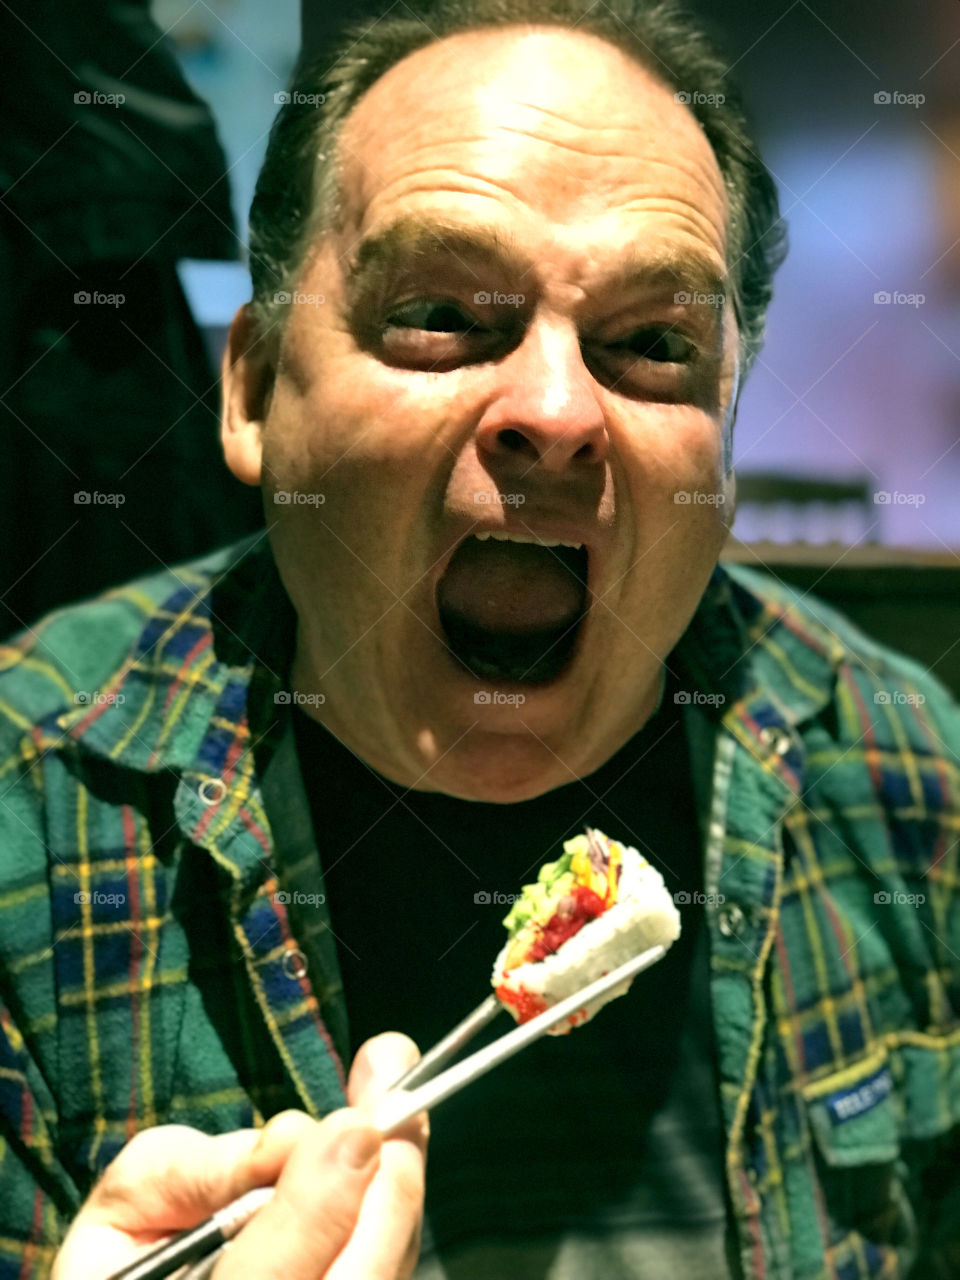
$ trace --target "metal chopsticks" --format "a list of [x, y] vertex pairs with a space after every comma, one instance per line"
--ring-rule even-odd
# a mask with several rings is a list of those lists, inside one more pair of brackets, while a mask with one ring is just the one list
[[[387, 1137], [420, 1111], [428, 1110], [467, 1086], [586, 1005], [656, 962], [666, 951], [660, 944], [637, 956], [509, 1032], [432, 1079], [425, 1079], [497, 1015], [502, 1005], [492, 995], [437, 1044], [373, 1106], [373, 1124]], [[216, 1251], [235, 1236], [273, 1195], [273, 1188], [257, 1188], [224, 1207], [205, 1222], [167, 1242], [114, 1275], [109, 1280], [162, 1280], [189, 1263], [196, 1263]]]
[[[432, 1079], [413, 1088], [394, 1086], [373, 1106], [374, 1123], [386, 1136], [420, 1111], [429, 1109], [474, 1081], [595, 999], [649, 967], [665, 954], [665, 947], [656, 945], [567, 997], [527, 1022], [516, 1026], [497, 1040]], [[454, 1040], [458, 1048], [492, 1018], [486, 1001], [436, 1046], [436, 1050], [444, 1050], [432, 1062], [452, 1056]], [[400, 1079], [407, 1082], [413, 1074], [412, 1070]]]

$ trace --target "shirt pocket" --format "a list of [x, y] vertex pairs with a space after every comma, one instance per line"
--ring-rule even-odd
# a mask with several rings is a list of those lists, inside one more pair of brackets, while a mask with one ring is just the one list
[[[905, 1116], [902, 1067], [885, 1044], [847, 1067], [804, 1087], [802, 1093], [811, 1135], [816, 1176], [822, 1193], [821, 1210], [825, 1244], [838, 1264], [844, 1256], [864, 1258], [869, 1268], [851, 1274], [906, 1276], [917, 1251], [916, 1219], [905, 1190], [906, 1168], [901, 1157]], [[895, 1258], [900, 1269], [892, 1270]]]

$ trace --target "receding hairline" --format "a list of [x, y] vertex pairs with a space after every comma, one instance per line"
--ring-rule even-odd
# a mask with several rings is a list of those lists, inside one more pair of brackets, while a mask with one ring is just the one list
[[[362, 110], [370, 97], [379, 92], [413, 60], [439, 56], [438, 52], [457, 44], [482, 38], [501, 41], [518, 33], [524, 37], [550, 37], [566, 43], [571, 39], [603, 49], [627, 67], [645, 76], [651, 86], [667, 94], [673, 93], [667, 66], [662, 73], [650, 63], [657, 57], [651, 50], [649, 63], [635, 51], [599, 33], [571, 26], [561, 21], [554, 23], [509, 21], [501, 25], [489, 24], [440, 36], [412, 50], [386, 68], [364, 91], [351, 106], [338, 128], [337, 151], [345, 144], [349, 145], [351, 131], [359, 128], [363, 118]], [[347, 160], [340, 154], [336, 165], [341, 171], [346, 168]], [[716, 161], [716, 155], [709, 139], [705, 141]], [[688, 113], [694, 122], [696, 117]]]
[[[563, 24], [512, 22], [499, 26], [492, 24], [443, 36], [417, 48], [389, 66], [353, 104], [341, 125], [337, 139], [332, 206], [314, 229], [304, 255], [304, 267], [326, 232], [342, 231], [348, 221], [358, 232], [365, 212], [348, 193], [345, 180], [351, 161], [340, 151], [345, 141], [349, 149], [350, 132], [369, 96], [381, 87], [393, 74], [417, 56], [474, 36], [501, 39], [519, 31], [525, 36], [557, 36], [604, 46], [630, 67], [644, 74], [652, 87], [671, 95], [671, 84], [643, 59], [602, 35]], [[450, 218], [435, 215], [425, 220], [401, 216], [393, 224], [360, 238], [366, 257], [384, 260], [405, 250], [422, 254], [431, 251], [431, 232], [419, 233], [418, 220], [433, 229], [434, 235], [455, 246], [469, 228]], [[665, 249], [658, 265], [665, 278], [674, 262], [679, 269], [673, 274], [687, 273], [701, 282], [698, 286], [722, 284], [722, 289], [703, 287], [703, 292], [727, 292], [728, 263], [724, 261], [724, 279], [718, 280], [714, 265]], [[724, 229], [724, 259], [729, 252], [730, 198], [715, 149], [708, 138], [701, 138], [716, 167], [717, 191], [723, 205]], [[492, 228], [473, 228], [474, 237], [482, 240], [486, 250], [504, 258], [516, 257], [512, 237], [498, 233]], [[349, 274], [366, 274], [365, 256], [351, 253]], [[695, 116], [678, 102], [677, 111], [683, 111], [693, 125], [699, 127]], [[315, 192], [314, 211], [321, 214], [319, 193]]]
[[488, 43], [537, 38], [554, 40], [560, 43], [590, 44], [627, 66], [638, 70], [663, 89], [670, 91], [670, 68], [664, 63], [661, 71], [654, 63], [661, 61], [651, 49], [648, 61], [625, 41], [620, 43], [604, 34], [574, 26], [559, 19], [552, 23], [544, 21], [529, 22], [521, 21], [490, 22], [436, 37], [404, 54], [398, 61], [391, 63], [354, 103], [349, 114], [343, 121], [344, 128], [367, 96], [385, 82], [399, 75], [401, 69], [413, 60], [442, 57], [445, 51], [450, 52], [457, 45], [481, 41]]

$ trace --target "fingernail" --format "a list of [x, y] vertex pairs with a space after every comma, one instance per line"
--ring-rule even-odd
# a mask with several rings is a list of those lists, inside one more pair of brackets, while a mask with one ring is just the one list
[[361, 1170], [367, 1167], [378, 1155], [381, 1143], [379, 1134], [373, 1129], [365, 1128], [348, 1132], [341, 1141], [338, 1150], [338, 1158], [341, 1163], [354, 1170]]

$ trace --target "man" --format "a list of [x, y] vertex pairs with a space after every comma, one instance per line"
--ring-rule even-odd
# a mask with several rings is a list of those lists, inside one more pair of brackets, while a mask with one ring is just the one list
[[[346, 1064], [368, 1037], [392, 1027], [426, 1048], [484, 995], [508, 897], [587, 822], [637, 846], [662, 872], [682, 914], [681, 940], [625, 997], [567, 1039], [541, 1041], [435, 1113], [419, 1277], [855, 1277], [956, 1274], [951, 1164], [956, 1111], [958, 710], [932, 677], [761, 573], [716, 565], [734, 507], [730, 441], [738, 387], [758, 346], [779, 246], [774, 187], [754, 154], [721, 61], [670, 5], [641, 3], [584, 11], [548, 0], [474, 0], [348, 32], [330, 71], [306, 68], [274, 132], [252, 215], [255, 303], [236, 317], [225, 365], [224, 451], [235, 475], [263, 489], [269, 535], [59, 614], [6, 650], [0, 692], [7, 720], [3, 958], [5, 1061], [2, 1252], [9, 1275], [42, 1274], [79, 1209], [57, 1277], [109, 1227], [134, 1250], [256, 1183], [250, 1131], [286, 1107], [319, 1118], [343, 1103]], [[386, 1142], [351, 1239], [329, 1272], [315, 1169], [332, 1142], [300, 1115], [274, 1121], [260, 1180], [280, 1176], [284, 1193], [230, 1247], [215, 1276], [408, 1276], [414, 1261], [423, 1132]], [[358, 1104], [402, 1068], [399, 1051], [388, 1072], [357, 1055], [348, 1098]], [[213, 1171], [192, 1184], [186, 1137], [187, 1124]], [[97, 1175], [136, 1132], [129, 1146], [82, 1205]]]

